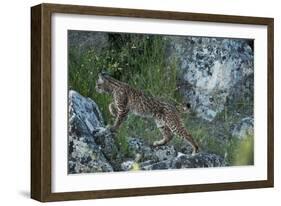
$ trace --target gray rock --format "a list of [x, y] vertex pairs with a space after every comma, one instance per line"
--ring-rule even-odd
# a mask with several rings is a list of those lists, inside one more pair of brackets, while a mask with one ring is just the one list
[[190, 155], [180, 154], [175, 158], [171, 161], [171, 163], [170, 167], [174, 169], [187, 168], [195, 168], [214, 167], [219, 167], [226, 166], [226, 164], [224, 160], [219, 156], [215, 154], [203, 153], [199, 153], [195, 155]]
[[[226, 165], [225, 161], [219, 156], [215, 154], [203, 153], [199, 153], [195, 155], [187, 154], [182, 153], [175, 150], [174, 146], [170, 145], [166, 145], [153, 148], [148, 147], [144, 144], [142, 140], [138, 138], [129, 138], [129, 144], [131, 148], [135, 154], [143, 154], [143, 155], [139, 164], [142, 170], [156, 170], [169, 169], [186, 168], [209, 167], [217, 167]], [[125, 161], [123, 167], [126, 171], [130, 170], [135, 161]], [[191, 151], [189, 147], [185, 149], [183, 147], [182, 149], [184, 152]], [[143, 153], [146, 152], [146, 154]]]
[[95, 52], [99, 52], [104, 48], [108, 47], [108, 34], [104, 32], [98, 32], [80, 31], [70, 30], [68, 33], [68, 39], [69, 47], [74, 47], [78, 49], [79, 53], [89, 50], [94, 50]]
[[127, 160], [129, 161], [126, 161], [122, 163], [121, 162], [121, 167], [122, 171], [128, 171], [132, 169], [133, 168], [133, 164], [136, 163], [132, 160]]
[[128, 143], [129, 149], [135, 159], [138, 156], [140, 156], [140, 161], [144, 161], [152, 159], [153, 153], [153, 151], [151, 147], [145, 144], [141, 138], [129, 137], [128, 139]]
[[132, 137], [128, 138], [128, 143], [130, 150], [134, 155], [135, 157], [138, 155], [142, 156], [140, 158], [141, 161], [152, 160], [156, 162], [166, 160], [170, 160], [176, 156], [177, 154], [176, 150], [175, 150], [174, 146], [167, 146], [167, 145], [156, 147], [152, 147], [145, 145], [145, 144], [141, 138], [135, 138]]
[[92, 142], [90, 145], [87, 141], [85, 141], [87, 137], [82, 136], [77, 139], [77, 137], [69, 136], [69, 145], [68, 166], [68, 173], [71, 174], [83, 173], [104, 172], [112, 172], [113, 170], [112, 166], [111, 165], [106, 159], [100, 149], [99, 146]]
[[153, 152], [156, 160], [161, 162], [163, 161], [167, 161], [165, 160], [169, 161], [176, 157], [177, 155], [177, 153], [174, 147], [175, 146], [171, 146], [165, 145], [166, 146], [162, 146], [154, 148]]
[[215, 154], [203, 153], [199, 153], [193, 156], [194, 155], [187, 155], [179, 152], [178, 156], [171, 159], [157, 162], [148, 162], [148, 161], [141, 164], [141, 168], [144, 170], [153, 170], [172, 169], [193, 168], [216, 167], [219, 167], [226, 166], [226, 164], [224, 160], [219, 156]]
[[69, 119], [70, 127], [74, 127], [73, 129], [80, 133], [91, 133], [98, 127], [104, 127], [104, 121], [102, 117], [101, 113], [97, 105], [94, 101], [89, 98], [86, 98], [81, 95], [77, 92], [73, 90], [69, 90]]
[[[104, 126], [103, 120], [100, 112], [96, 104], [93, 100], [84, 97], [75, 91], [71, 90], [69, 93], [69, 128], [68, 135], [69, 133], [68, 146], [68, 172], [71, 174], [79, 173], [98, 172], [108, 172], [113, 171], [114, 167], [108, 160], [114, 159], [110, 156], [114, 153], [114, 149], [108, 149], [109, 145], [114, 148], [113, 138], [106, 136], [103, 141], [100, 145], [95, 142], [95, 137], [93, 134], [94, 131], [99, 130]], [[103, 155], [110, 150], [112, 151]]]
[[245, 117], [247, 118], [243, 118], [237, 125], [236, 124], [232, 132], [232, 136], [237, 138], [242, 139], [244, 138], [248, 135], [253, 135], [254, 133], [254, 119], [251, 117]]
[[[254, 70], [253, 51], [249, 44], [249, 40], [243, 40], [216, 38], [193, 37], [179, 38], [172, 37], [170, 41], [170, 50], [175, 52], [169, 54], [176, 57], [180, 61], [179, 70], [180, 76], [179, 89], [185, 98], [186, 102], [190, 103], [192, 109], [197, 113], [198, 117], [211, 121], [215, 118], [217, 114], [223, 111], [224, 107], [228, 100], [233, 100], [235, 95], [239, 92], [239, 98], [246, 96], [252, 92], [248, 90], [253, 88], [253, 76]], [[249, 79], [246, 84], [242, 83], [245, 79]], [[253, 101], [253, 97], [249, 96], [249, 100]]]
[[115, 142], [115, 134], [111, 133], [107, 128], [100, 127], [96, 127], [93, 133], [93, 137], [97, 145], [98, 144], [100, 147], [102, 152], [106, 158], [110, 163], [116, 172], [121, 170], [121, 165], [120, 165], [123, 160], [123, 158]]
[[142, 171], [143, 170], [156, 170], [171, 169], [170, 164], [171, 166], [171, 161], [169, 160], [165, 160], [167, 161], [162, 161], [150, 164], [143, 164], [145, 165], [141, 164]]

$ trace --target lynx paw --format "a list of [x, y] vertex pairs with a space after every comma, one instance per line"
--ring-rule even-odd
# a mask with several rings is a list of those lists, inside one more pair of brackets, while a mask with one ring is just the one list
[[153, 147], [157, 147], [163, 145], [163, 143], [160, 139], [160, 141], [154, 141], [152, 145]]
[[158, 145], [158, 141], [154, 141], [152, 144], [153, 147], [157, 147]]
[[198, 152], [199, 154], [199, 147], [197, 145], [196, 148], [194, 148], [192, 152], [192, 156], [195, 156]]

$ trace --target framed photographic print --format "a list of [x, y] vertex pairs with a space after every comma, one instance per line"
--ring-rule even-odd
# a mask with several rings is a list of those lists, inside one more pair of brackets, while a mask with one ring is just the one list
[[273, 19], [269, 18], [143, 10], [50, 4], [41, 4], [31, 8], [31, 172], [31, 197], [41, 202], [144, 195], [151, 195], [241, 189], [273, 187], [274, 172], [273, 157], [274, 152], [273, 133]]

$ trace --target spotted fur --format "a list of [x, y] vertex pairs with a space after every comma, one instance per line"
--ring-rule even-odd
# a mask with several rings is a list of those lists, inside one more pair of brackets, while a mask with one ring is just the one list
[[126, 118], [129, 112], [142, 117], [149, 118], [153, 118], [157, 126], [161, 132], [163, 137], [162, 139], [153, 143], [154, 146], [158, 146], [163, 145], [167, 143], [172, 139], [174, 134], [175, 134], [187, 140], [191, 145], [193, 149], [193, 154], [198, 153], [198, 145], [184, 126], [181, 120], [179, 113], [176, 108], [172, 105], [166, 102], [160, 100], [150, 95], [145, 94], [143, 91], [138, 90], [123, 82], [117, 80], [107, 74], [101, 73], [96, 83], [96, 88], [97, 92], [102, 93], [107, 93], [113, 96], [113, 102], [109, 104], [109, 110], [112, 115], [116, 118], [111, 130], [115, 131], [119, 128], [121, 124]]

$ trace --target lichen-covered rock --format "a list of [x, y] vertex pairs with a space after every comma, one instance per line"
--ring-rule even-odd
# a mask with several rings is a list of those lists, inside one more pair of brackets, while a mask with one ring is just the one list
[[123, 158], [115, 142], [115, 134], [111, 133], [109, 129], [101, 127], [97, 127], [93, 132], [93, 137], [97, 145], [98, 144], [100, 147], [102, 152], [106, 158], [110, 163], [114, 169], [116, 171], [122, 170], [121, 169], [121, 165], [120, 165], [123, 160]]
[[102, 117], [101, 113], [97, 105], [94, 101], [89, 98], [86, 98], [81, 95], [77, 92], [73, 90], [69, 90], [69, 121], [71, 129], [72, 129], [71, 132], [75, 132], [73, 130], [74, 130], [80, 134], [81, 132], [84, 133], [91, 133], [98, 127], [104, 127], [104, 121]]
[[147, 160], [152, 159], [153, 153], [153, 149], [149, 145], [145, 144], [141, 138], [130, 137], [126, 140], [128, 141], [128, 145], [129, 149], [135, 159], [138, 156], [140, 156], [140, 160], [142, 161], [146, 161]]
[[169, 166], [171, 165], [171, 161], [167, 160], [163, 161], [157, 162], [151, 164], [143, 165], [141, 165], [141, 168], [144, 170], [158, 170], [169, 169], [173, 169]]
[[138, 155], [140, 155], [140, 159], [141, 161], [152, 160], [156, 162], [165, 160], [169, 160], [173, 158], [177, 155], [175, 148], [172, 146], [163, 145], [163, 146], [156, 147], [145, 145], [142, 139], [130, 137], [129, 139], [128, 137], [128, 143], [130, 151], [134, 154], [135, 158]]
[[232, 132], [232, 136], [237, 138], [242, 139], [246, 137], [248, 136], [246, 135], [253, 135], [254, 133], [254, 119], [251, 117], [245, 117], [247, 118], [243, 118], [234, 128]]
[[136, 161], [130, 160], [126, 161], [121, 163], [121, 167], [122, 171], [128, 171], [132, 170], [133, 166], [135, 162]]
[[177, 157], [175, 157], [169, 160], [165, 160], [157, 162], [148, 162], [141, 163], [141, 168], [144, 170], [153, 170], [172, 169], [193, 168], [215, 167], [219, 167], [226, 166], [226, 164], [224, 160], [219, 156], [215, 154], [203, 153], [199, 153], [195, 155], [187, 155], [182, 153], [178, 153]]
[[[122, 163], [122, 169], [126, 171], [131, 170], [133, 165], [138, 162], [140, 170], [158, 170], [167, 169], [188, 168], [209, 167], [213, 167], [226, 166], [225, 160], [219, 156], [215, 154], [205, 153], [199, 153], [195, 155], [191, 155], [192, 150], [188, 147], [182, 150], [186, 152], [191, 152], [186, 154], [176, 151], [173, 145], [167, 145], [156, 147], [151, 147], [145, 146], [142, 140], [138, 138], [129, 138], [129, 144], [131, 148], [133, 153], [138, 154], [142, 154], [142, 157], [139, 162], [132, 160], [126, 161]], [[146, 152], [146, 154], [143, 153]]]
[[93, 142], [90, 143], [86, 140], [90, 139], [84, 136], [82, 136], [78, 138], [70, 135], [69, 137], [68, 166], [68, 173], [71, 174], [83, 173], [104, 172], [111, 172], [113, 171], [113, 167], [111, 165], [106, 159], [100, 149], [98, 145], [97, 145]]
[[221, 167], [226, 166], [226, 164], [224, 160], [219, 156], [215, 154], [205, 153], [199, 153], [195, 155], [193, 156], [194, 155], [177, 154], [179, 155], [175, 158], [173, 160], [171, 163], [171, 168], [177, 169], [184, 168], [195, 168], [214, 167]]
[[107, 159], [102, 150], [103, 148], [95, 142], [94, 137], [92, 133], [98, 128], [104, 126], [102, 117], [97, 105], [93, 100], [84, 97], [75, 91], [71, 90], [69, 93], [69, 122], [68, 135], [69, 133], [68, 142], [68, 173], [73, 174], [78, 173], [101, 172], [109, 172], [114, 170], [113, 166]]
[[160, 162], [163, 161], [167, 161], [165, 160], [169, 161], [176, 157], [177, 155], [177, 153], [174, 147], [175, 146], [169, 145], [170, 146], [166, 145], [163, 145], [165, 146], [161, 146], [154, 148], [153, 152], [156, 158], [154, 159], [158, 159], [156, 160]]
[[[179, 59], [179, 68], [180, 78], [179, 89], [191, 107], [196, 112], [198, 116], [210, 121], [214, 119], [218, 113], [222, 111], [227, 101], [232, 101], [236, 98], [232, 98], [239, 92], [239, 97], [248, 97], [249, 101], [253, 101], [252, 95], [246, 95], [253, 93], [248, 91], [253, 89], [253, 78], [254, 68], [253, 51], [248, 40], [238, 40], [232, 39], [196, 37], [176, 38], [173, 37], [170, 41], [170, 46], [173, 53], [169, 54]], [[246, 84], [243, 83], [247, 80]]]
[[69, 47], [76, 48], [76, 51], [78, 51], [78, 54], [84, 52], [88, 50], [92, 50], [95, 52], [100, 52], [103, 48], [107, 48], [109, 44], [108, 39], [109, 38], [107, 33], [103, 32], [98, 32], [80, 31], [76, 31], [72, 30], [72, 31], [68, 33], [68, 39]]

